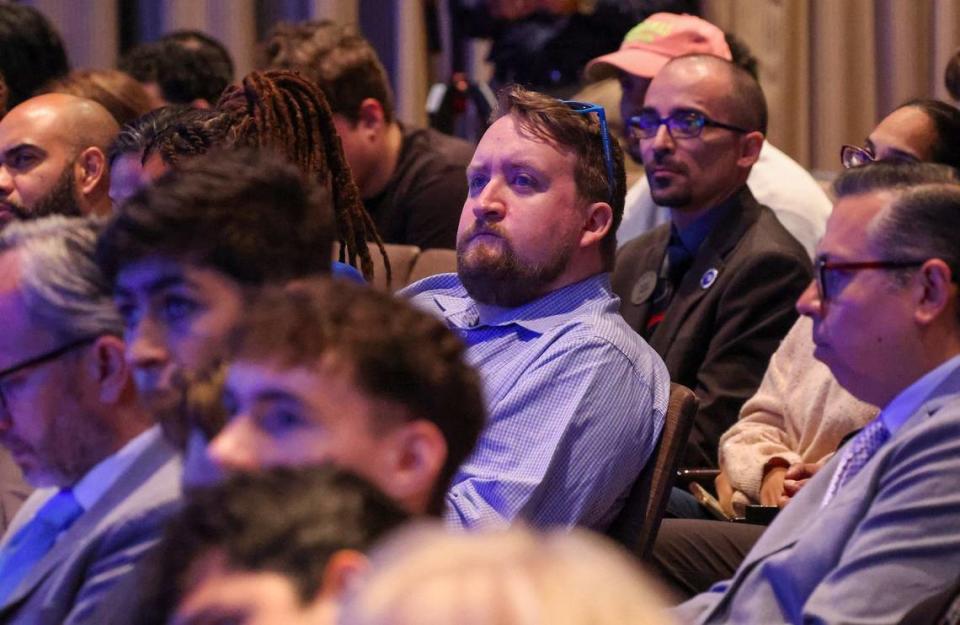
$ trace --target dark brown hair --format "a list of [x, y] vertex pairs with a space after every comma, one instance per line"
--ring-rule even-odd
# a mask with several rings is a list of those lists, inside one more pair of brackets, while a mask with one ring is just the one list
[[333, 234], [332, 212], [326, 190], [304, 176], [300, 170], [273, 154], [240, 149], [212, 153], [185, 162], [179, 169], [169, 172], [131, 197], [107, 225], [98, 242], [97, 263], [110, 281], [127, 265], [154, 255], [183, 260], [218, 270], [242, 285], [254, 286], [306, 277], [329, 272]]
[[382, 105], [386, 122], [392, 122], [394, 113], [393, 96], [386, 72], [371, 44], [351, 27], [341, 26], [327, 20], [298, 23], [279, 23], [271, 31], [261, 47], [262, 64], [267, 67], [299, 71], [322, 89], [333, 112], [342, 115], [354, 123], [358, 121], [360, 105], [365, 98], [373, 98]]
[[156, 571], [145, 582], [147, 597], [133, 622], [165, 623], [164, 613], [173, 611], [189, 589], [186, 585], [193, 566], [199, 561], [214, 554], [221, 554], [229, 568], [247, 572], [275, 572], [290, 582], [303, 605], [310, 604], [318, 594], [329, 559], [339, 551], [347, 549], [365, 552], [378, 540], [404, 523], [410, 516], [368, 482], [350, 473], [329, 467], [279, 468], [232, 475], [221, 484], [188, 492], [183, 509], [169, 523], [153, 561], [157, 563]]
[[[601, 245], [606, 270], [612, 270], [616, 248], [616, 231], [622, 220], [626, 187], [623, 153], [614, 137], [610, 138], [611, 155], [613, 160], [614, 180], [609, 185], [599, 122], [593, 116], [576, 112], [561, 101], [546, 95], [514, 85], [506, 88], [499, 93], [498, 117], [511, 116], [516, 119], [522, 132], [547, 142], [558, 149], [575, 155], [574, 177], [580, 197], [590, 202], [610, 202], [613, 212], [613, 222]], [[610, 192], [611, 185], [613, 189], [613, 198]]]
[[233, 145], [270, 149], [281, 154], [331, 191], [340, 249], [340, 259], [356, 266], [358, 258], [363, 275], [369, 280], [374, 274], [373, 264], [368, 247], [368, 241], [375, 242], [383, 256], [389, 280], [390, 270], [382, 240], [371, 218], [364, 208], [347, 162], [325, 97], [317, 87], [294, 72], [279, 70], [250, 72], [239, 85], [233, 85], [226, 90], [217, 105], [218, 109], [231, 116], [229, 140]]
[[[473, 450], [484, 424], [485, 412], [479, 377], [465, 361], [465, 349], [462, 343], [443, 323], [405, 302], [364, 286], [333, 280], [315, 280], [286, 289], [268, 289], [254, 298], [232, 340], [232, 355], [237, 360], [269, 361], [283, 367], [316, 367], [323, 357], [345, 368], [365, 395], [399, 407], [409, 419], [423, 419], [436, 425], [446, 439], [447, 457], [434, 488], [430, 511], [436, 514], [442, 510], [445, 493], [458, 467]], [[390, 410], [384, 418], [396, 418]]]

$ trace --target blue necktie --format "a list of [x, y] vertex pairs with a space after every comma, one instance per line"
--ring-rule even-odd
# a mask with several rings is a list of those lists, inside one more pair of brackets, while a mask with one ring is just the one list
[[821, 506], [825, 506], [847, 482], [851, 480], [866, 464], [874, 454], [890, 437], [890, 432], [885, 426], [881, 418], [877, 417], [857, 434], [847, 447], [829, 486]]
[[650, 339], [655, 329], [664, 318], [664, 314], [671, 301], [674, 294], [693, 260], [693, 255], [688, 251], [677, 233], [672, 230], [655, 289], [652, 295], [652, 302], [643, 334], [644, 337]]
[[54, 544], [58, 535], [65, 530], [82, 514], [83, 510], [70, 490], [66, 489], [60, 491], [40, 508], [34, 517], [21, 528], [0, 552], [0, 602], [4, 601], [20, 583], [34, 565], [42, 559]]

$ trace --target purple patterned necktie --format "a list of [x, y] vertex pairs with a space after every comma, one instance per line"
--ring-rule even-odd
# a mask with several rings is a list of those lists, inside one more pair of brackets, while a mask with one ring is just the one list
[[825, 495], [821, 507], [825, 505], [834, 498], [838, 491], [862, 469], [874, 454], [890, 437], [890, 433], [879, 416], [877, 417], [857, 434], [847, 447]]

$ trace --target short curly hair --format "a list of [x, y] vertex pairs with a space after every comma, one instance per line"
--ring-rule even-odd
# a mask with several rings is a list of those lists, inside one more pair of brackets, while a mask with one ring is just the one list
[[479, 376], [465, 360], [465, 348], [457, 336], [438, 320], [403, 301], [365, 286], [330, 280], [316, 280], [288, 289], [269, 289], [258, 294], [249, 306], [231, 341], [231, 353], [236, 360], [269, 361], [281, 367], [315, 367], [322, 358], [328, 358], [351, 374], [355, 383], [366, 395], [398, 406], [412, 419], [423, 419], [436, 425], [447, 441], [447, 457], [434, 489], [430, 511], [438, 514], [443, 508], [444, 496], [457, 469], [475, 447], [485, 421], [485, 411]]
[[307, 604], [317, 596], [328, 560], [338, 551], [347, 549], [365, 552], [379, 539], [405, 522], [409, 515], [366, 481], [348, 472], [328, 467], [274, 468], [254, 473], [237, 473], [217, 485], [188, 492], [183, 510], [168, 524], [158, 552], [159, 568], [147, 605], [141, 606], [149, 622], [157, 622], [157, 613], [172, 609], [188, 590], [186, 583], [192, 565], [213, 553], [222, 554], [229, 567], [244, 571], [273, 572], [284, 576], [292, 583], [301, 602]]

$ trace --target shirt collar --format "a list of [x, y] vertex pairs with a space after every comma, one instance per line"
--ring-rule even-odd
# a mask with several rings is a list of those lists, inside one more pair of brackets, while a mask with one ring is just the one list
[[446, 294], [436, 294], [434, 300], [451, 326], [461, 329], [471, 329], [483, 326], [488, 327], [506, 326], [515, 324], [538, 334], [543, 334], [560, 323], [568, 321], [571, 315], [586, 304], [594, 302], [599, 298], [608, 299], [612, 297], [609, 273], [600, 273], [547, 294], [535, 300], [514, 308], [503, 308], [479, 304], [467, 295], [461, 296]]
[[696, 256], [699, 248], [716, 226], [728, 213], [739, 198], [739, 193], [735, 193], [730, 197], [709, 211], [681, 230], [677, 229], [675, 225], [671, 224], [671, 231], [677, 236], [691, 256]]
[[85, 474], [72, 488], [73, 493], [79, 503], [84, 510], [90, 510], [103, 496], [106, 492], [148, 446], [157, 440], [161, 435], [159, 425], [154, 425], [129, 441], [119, 450], [101, 461]]
[[955, 369], [960, 368], [960, 354], [944, 362], [924, 375], [900, 393], [884, 407], [879, 416], [892, 435], [915, 413], [930, 396], [949, 376]]

